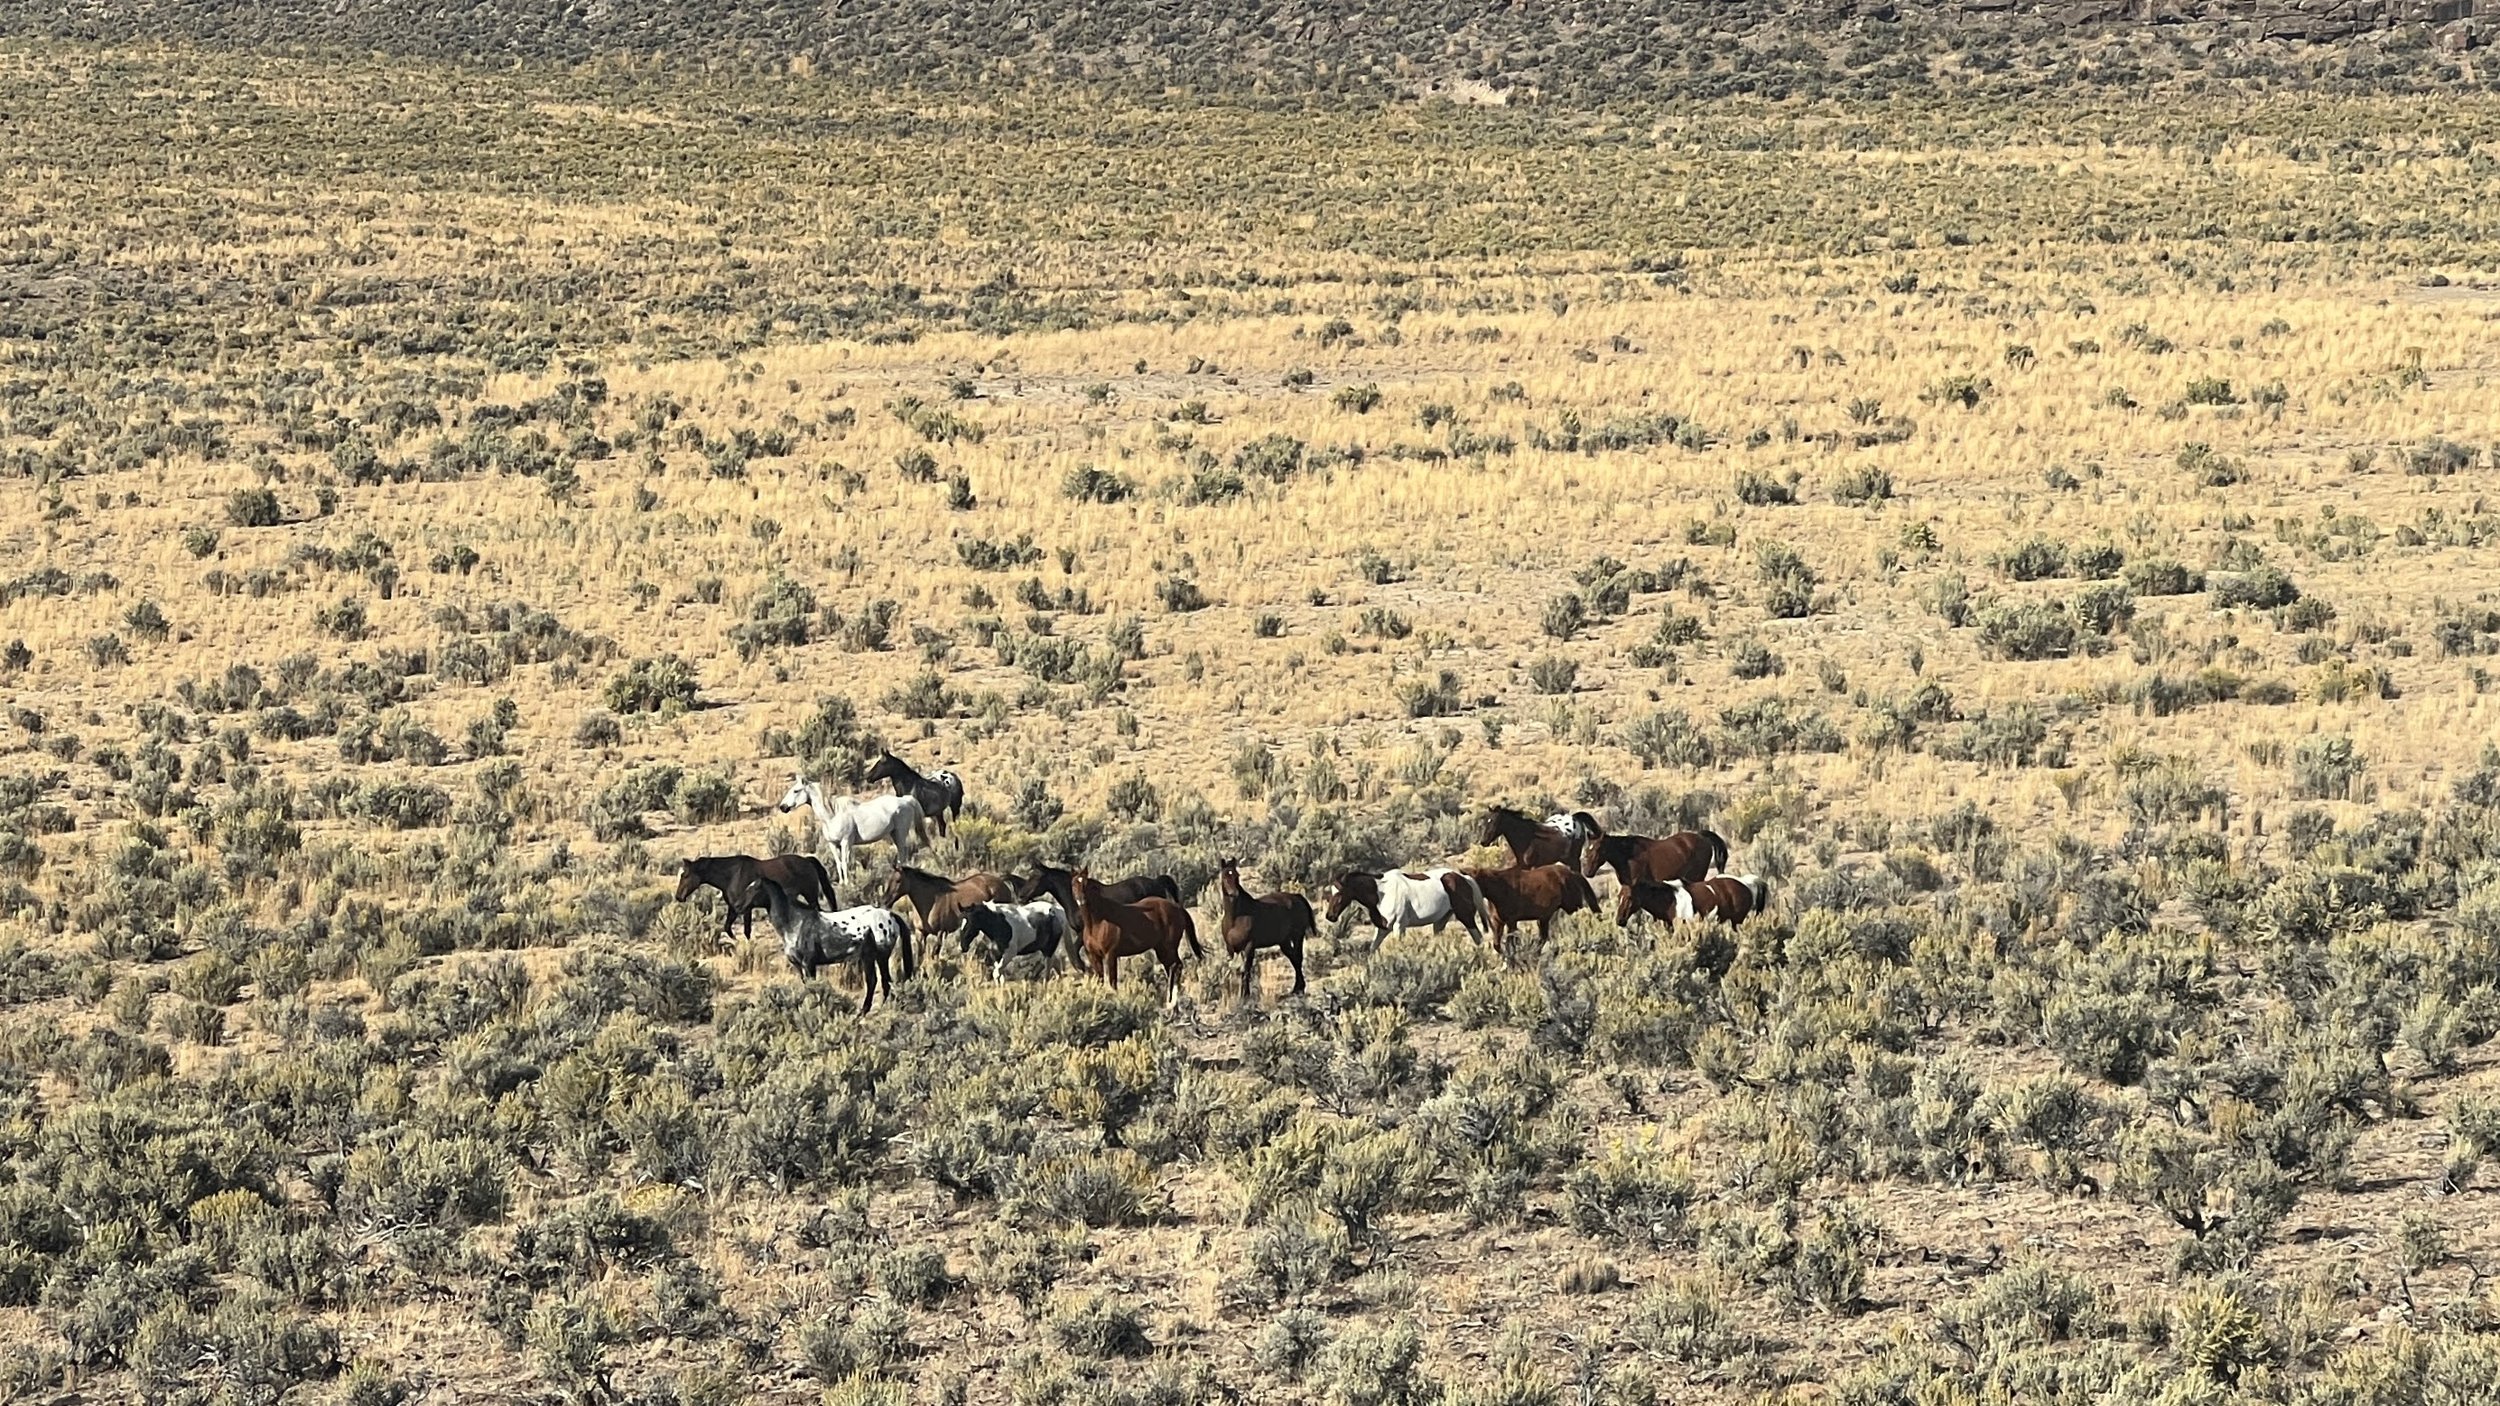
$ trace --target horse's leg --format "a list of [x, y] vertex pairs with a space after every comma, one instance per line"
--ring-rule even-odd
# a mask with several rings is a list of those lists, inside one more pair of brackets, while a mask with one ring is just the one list
[[1281, 948], [1287, 957], [1293, 968], [1294, 976], [1293, 994], [1303, 994], [1305, 990], [1305, 982], [1303, 965], [1304, 941], [1303, 936], [1296, 936]]
[[1244, 950], [1242, 991], [1245, 1001], [1253, 1000], [1255, 996], [1255, 965], [1257, 957], [1257, 947], [1254, 939], [1253, 944]]

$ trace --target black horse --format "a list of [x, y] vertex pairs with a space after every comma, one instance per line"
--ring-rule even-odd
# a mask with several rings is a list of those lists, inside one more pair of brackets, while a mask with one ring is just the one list
[[964, 797], [964, 784], [954, 772], [941, 769], [924, 776], [891, 752], [884, 752], [865, 773], [863, 783], [888, 782], [895, 795], [911, 795], [917, 800], [924, 814], [941, 836], [947, 834], [952, 818], [960, 812]]
[[[1064, 912], [1072, 916], [1077, 913], [1073, 880], [1075, 871], [1037, 863], [1033, 875], [1011, 879], [1011, 885], [1018, 902], [1031, 902], [1046, 894], [1056, 899]], [[1132, 904], [1149, 897], [1163, 898], [1177, 905], [1182, 904], [1177, 881], [1170, 875], [1137, 876], [1101, 886], [1104, 897], [1115, 903]]]
[[742, 855], [709, 856], [687, 859], [681, 864], [675, 898], [682, 903], [703, 887], [719, 889], [726, 901], [722, 940], [731, 940], [738, 920], [743, 916], [746, 936], [752, 937], [752, 912], [767, 905], [757, 885], [765, 880], [779, 885], [799, 901], [829, 911], [835, 906], [833, 883], [823, 864], [812, 856], [792, 854], [763, 859]]

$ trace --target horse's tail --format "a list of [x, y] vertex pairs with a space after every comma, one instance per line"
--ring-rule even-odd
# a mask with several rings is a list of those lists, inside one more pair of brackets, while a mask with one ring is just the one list
[[1745, 875], [1737, 877], [1736, 881], [1746, 889], [1750, 896], [1753, 911], [1760, 912], [1767, 903], [1769, 895], [1768, 879], [1759, 875]]
[[1586, 877], [1575, 871], [1569, 874], [1569, 882], [1582, 908], [1588, 911], [1600, 911], [1598, 900], [1593, 886]]
[[823, 908], [830, 912], [837, 904], [832, 876], [822, 861], [811, 854], [793, 855], [802, 871], [812, 877], [817, 890], [813, 896]]
[[1729, 857], [1729, 849], [1725, 840], [1714, 831], [1704, 830], [1701, 834], [1713, 856], [1711, 867], [1721, 872], [1725, 872]]
[[1316, 938], [1319, 932], [1317, 912], [1305, 895], [1293, 894], [1293, 910], [1301, 926], [1296, 936], [1303, 939]]
[[918, 961], [910, 923], [902, 921], [898, 915], [895, 920], [895, 928], [900, 934], [896, 944], [901, 958], [902, 975], [907, 979], [917, 974]]
[[1494, 911], [1482, 885], [1474, 875], [1464, 870], [1453, 870], [1452, 874], [1459, 881], [1469, 898], [1470, 915], [1479, 922], [1489, 926], [1498, 925], [1498, 916]]
[[1187, 942], [1193, 954], [1202, 960], [1206, 955], [1198, 937], [1194, 918], [1186, 907], [1176, 905], [1180, 920], [1180, 934]]

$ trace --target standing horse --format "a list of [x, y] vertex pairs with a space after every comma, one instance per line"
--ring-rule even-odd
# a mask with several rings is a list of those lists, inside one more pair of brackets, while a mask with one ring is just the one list
[[1717, 917], [1732, 927], [1759, 910], [1767, 899], [1767, 885], [1761, 877], [1751, 875], [1736, 877], [1722, 875], [1698, 881], [1641, 882], [1624, 886], [1617, 898], [1617, 925], [1626, 927], [1634, 913], [1646, 913], [1669, 926], [1706, 917]]
[[952, 818], [961, 811], [965, 787], [952, 770], [937, 770], [924, 776], [891, 752], [884, 752], [863, 776], [864, 783], [888, 782], [895, 795], [911, 795], [918, 803], [940, 837], [947, 835]]
[[[1065, 913], [1074, 914], [1077, 906], [1073, 881], [1075, 871], [1038, 863], [1031, 875], [1012, 880], [1013, 896], [1020, 901], [1032, 901], [1046, 895], [1057, 899]], [[1141, 875], [1101, 885], [1106, 897], [1115, 902], [1132, 903], [1147, 897], [1163, 898], [1177, 905], [1182, 901], [1176, 880], [1170, 875]]]
[[1012, 895], [1009, 880], [993, 874], [977, 874], [956, 880], [905, 864], [896, 866], [884, 900], [889, 908], [907, 898], [920, 915], [922, 937], [934, 939], [958, 932], [962, 926], [964, 913], [975, 905], [1009, 899]]
[[1454, 919], [1478, 942], [1485, 940], [1478, 923], [1484, 897], [1475, 882], [1462, 870], [1438, 867], [1420, 875], [1397, 871], [1379, 872], [1352, 870], [1342, 873], [1328, 890], [1324, 916], [1334, 925], [1350, 907], [1359, 911], [1377, 929], [1380, 941], [1410, 928], [1429, 926], [1439, 933]]
[[1228, 858], [1220, 863], [1219, 886], [1222, 920], [1221, 935], [1229, 954], [1243, 958], [1243, 997], [1253, 997], [1255, 965], [1259, 949], [1274, 947], [1285, 955], [1294, 969], [1294, 994], [1305, 991], [1303, 963], [1305, 940], [1317, 934], [1317, 922], [1310, 902], [1300, 893], [1282, 892], [1253, 897], [1241, 882], [1236, 861]]
[[731, 941], [736, 924], [743, 915], [746, 936], [752, 938], [752, 913], [765, 903], [755, 890], [759, 880], [769, 880], [789, 891], [798, 901], [829, 910], [835, 906], [831, 879], [821, 862], [808, 855], [786, 855], [762, 859], [741, 855], [694, 857], [681, 862], [675, 900], [683, 903], [704, 886], [718, 889], [726, 903], [721, 937], [724, 943]]
[[1150, 896], [1128, 904], [1111, 899], [1106, 888], [1081, 869], [1071, 876], [1087, 967], [1116, 988], [1119, 959], [1148, 952], [1154, 955], [1165, 972], [1170, 987], [1166, 1005], [1176, 1004], [1180, 993], [1180, 943], [1186, 940], [1195, 955], [1204, 956], [1190, 912], [1176, 901]]
[[1559, 818], [1569, 824], [1541, 823], [1526, 813], [1510, 807], [1497, 805], [1488, 809], [1479, 844], [1503, 843], [1509, 847], [1519, 868], [1569, 862], [1588, 833], [1596, 828], [1595, 819], [1582, 812]]
[[825, 842], [836, 849], [836, 873], [843, 883], [850, 879], [851, 846], [887, 841], [895, 847], [897, 863], [908, 863], [913, 852], [918, 825], [923, 816], [919, 802], [910, 795], [885, 796], [864, 801], [845, 796], [828, 803], [823, 789], [800, 774], [778, 803], [777, 810], [786, 813], [805, 803], [819, 822]]
[[968, 948], [975, 939], [991, 942], [997, 953], [993, 965], [993, 980], [1003, 979], [1008, 962], [1021, 955], [1038, 955], [1047, 960], [1055, 958], [1068, 937], [1068, 917], [1054, 897], [1026, 903], [984, 902], [964, 910], [962, 931]]
[[1496, 950], [1507, 949], [1509, 929], [1516, 923], [1536, 922], [1541, 941], [1550, 941], [1552, 919], [1564, 913], [1599, 910], [1598, 900], [1586, 877], [1562, 862], [1537, 866], [1516, 866], [1502, 870], [1467, 870], [1481, 891], [1490, 916]]
[[1581, 873], [1593, 877], [1603, 868], [1612, 868], [1620, 885], [1627, 889], [1639, 883], [1700, 882], [1715, 868], [1723, 870], [1729, 856], [1726, 842], [1713, 831], [1681, 832], [1663, 838], [1604, 834], [1601, 829], [1588, 840], [1580, 856]]
[[780, 936], [785, 957], [803, 981], [812, 980], [820, 967], [851, 960], [859, 967], [866, 989], [860, 1014], [869, 1013], [881, 983], [890, 992], [894, 980], [888, 960], [899, 950], [907, 975], [914, 963], [908, 927], [892, 909], [864, 906], [828, 912], [798, 903], [785, 889], [768, 879], [759, 881], [758, 890], [765, 902], [770, 920]]

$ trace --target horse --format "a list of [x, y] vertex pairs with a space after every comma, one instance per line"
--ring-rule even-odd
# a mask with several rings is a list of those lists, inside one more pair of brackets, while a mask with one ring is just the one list
[[1697, 881], [1642, 882], [1624, 886], [1617, 898], [1617, 925], [1626, 927], [1634, 913], [1647, 913], [1668, 926], [1714, 916], [1733, 926], [1760, 910], [1767, 897], [1767, 883], [1759, 876], [1720, 876]]
[[1603, 868], [1612, 868], [1620, 885], [1626, 889], [1640, 883], [1700, 882], [1714, 869], [1724, 869], [1729, 855], [1725, 840], [1711, 831], [1684, 831], [1663, 838], [1606, 834], [1599, 830], [1586, 843], [1580, 855], [1580, 872], [1593, 878]]
[[1479, 844], [1506, 843], [1520, 868], [1568, 862], [1588, 831], [1596, 829], [1595, 819], [1580, 811], [1564, 818], [1568, 825], [1541, 823], [1528, 814], [1511, 807], [1496, 805], [1488, 810]]
[[1305, 992], [1303, 961], [1305, 940], [1317, 935], [1317, 921], [1310, 902], [1300, 893], [1282, 892], [1253, 897], [1241, 883], [1237, 862], [1228, 858], [1219, 863], [1219, 890], [1222, 919], [1221, 935], [1229, 954], [1243, 958], [1243, 993], [1246, 1000], [1255, 994], [1254, 976], [1258, 950], [1273, 947], [1284, 954], [1294, 969], [1294, 995]]
[[1204, 957], [1189, 910], [1176, 901], [1152, 895], [1127, 904], [1110, 898], [1107, 888], [1081, 869], [1070, 876], [1082, 930], [1082, 944], [1088, 969], [1116, 988], [1118, 961], [1124, 957], [1151, 952], [1162, 967], [1169, 983], [1168, 1005], [1177, 1003], [1180, 991], [1180, 943], [1186, 940], [1195, 956]]
[[1485, 940], [1477, 920], [1484, 904], [1480, 889], [1464, 871], [1440, 867], [1419, 875], [1402, 872], [1344, 871], [1327, 891], [1325, 918], [1334, 925], [1350, 907], [1359, 910], [1377, 930], [1381, 941], [1406, 929], [1427, 926], [1439, 933], [1454, 919], [1477, 941]]
[[862, 777], [865, 784], [887, 781], [895, 795], [910, 795], [918, 802], [927, 820], [941, 837], [948, 833], [950, 822], [962, 809], [965, 789], [959, 777], [950, 770], [937, 770], [924, 776], [891, 752], [884, 752]]
[[1496, 950], [1506, 950], [1509, 930], [1516, 923], [1536, 922], [1541, 940], [1550, 940], [1552, 919], [1563, 913], [1598, 910], [1598, 901], [1586, 877], [1567, 864], [1557, 863], [1535, 866], [1514, 866], [1507, 869], [1466, 871], [1480, 889], [1490, 916]]
[[864, 801], [845, 796], [828, 803], [821, 787], [799, 774], [776, 806], [784, 814], [805, 803], [812, 810], [821, 828], [825, 842], [836, 849], [836, 873], [842, 882], [849, 882], [851, 846], [887, 841], [894, 845], [897, 863], [909, 863], [923, 812], [917, 799], [909, 795], [883, 796]]
[[920, 935], [934, 939], [960, 931], [964, 912], [975, 905], [1011, 898], [1010, 881], [993, 874], [977, 874], [956, 880], [905, 864], [896, 866], [884, 900], [888, 908], [908, 898], [921, 917]]
[[1021, 955], [1038, 955], [1049, 961], [1057, 956], [1068, 935], [1068, 916], [1053, 897], [1027, 903], [984, 902], [964, 910], [962, 931], [968, 948], [975, 939], [990, 941], [998, 952], [993, 965], [993, 980], [1003, 979], [1008, 962]]
[[888, 960], [899, 950], [907, 973], [915, 965], [908, 926], [891, 909], [864, 905], [830, 912], [800, 904], [779, 885], [766, 878], [757, 883], [771, 921], [780, 936], [785, 957], [803, 981], [812, 980], [820, 967], [850, 960], [858, 965], [866, 988], [860, 1013], [864, 1015], [872, 1008], [880, 983], [890, 992], [894, 980]]
[[[1011, 880], [1013, 897], [1019, 901], [1030, 902], [1046, 895], [1057, 899], [1065, 913], [1074, 914], [1077, 908], [1073, 880], [1075, 871], [1037, 863], [1033, 874]], [[1147, 897], [1162, 898], [1177, 905], [1182, 901], [1177, 881], [1170, 875], [1141, 875], [1102, 885], [1106, 897], [1115, 902], [1132, 903]]]
[[691, 857], [681, 863], [675, 899], [683, 903], [704, 886], [718, 889], [726, 902], [721, 939], [725, 943], [731, 940], [735, 923], [743, 914], [746, 936], [751, 938], [753, 910], [765, 905], [755, 892], [758, 880], [769, 880], [782, 886], [801, 902], [829, 910], [835, 906], [832, 881], [821, 862], [808, 855], [786, 855], [762, 859], [741, 855]]

